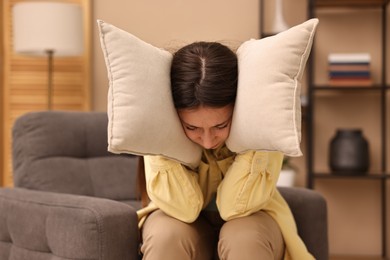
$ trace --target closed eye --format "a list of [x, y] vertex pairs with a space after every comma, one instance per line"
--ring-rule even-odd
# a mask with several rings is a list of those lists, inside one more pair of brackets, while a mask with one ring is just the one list
[[215, 127], [219, 130], [223, 129], [229, 126], [229, 123], [228, 123], [221, 125]]
[[216, 129], [221, 130], [229, 126], [231, 122], [231, 117], [229, 120], [225, 121], [225, 122], [215, 126]]
[[193, 131], [197, 130], [199, 128], [192, 126], [185, 126], [186, 130]]

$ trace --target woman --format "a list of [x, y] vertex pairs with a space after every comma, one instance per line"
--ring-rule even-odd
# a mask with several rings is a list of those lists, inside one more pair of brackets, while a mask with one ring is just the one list
[[313, 259], [298, 236], [293, 218], [288, 206], [275, 187], [281, 167], [283, 156], [280, 152], [259, 152], [251, 151], [241, 154], [236, 154], [228, 150], [224, 143], [229, 134], [236, 95], [238, 75], [237, 58], [234, 52], [224, 45], [214, 42], [196, 42], [182, 48], [174, 54], [171, 69], [171, 79], [173, 100], [186, 135], [191, 140], [204, 148], [201, 162], [196, 169], [191, 169], [175, 161], [159, 156], [144, 156], [147, 195], [150, 199], [149, 205], [139, 211], [142, 239], [141, 251], [145, 260], [156, 259], [163, 260], [210, 259], [235, 260], [256, 259], [295, 259], [300, 260]]

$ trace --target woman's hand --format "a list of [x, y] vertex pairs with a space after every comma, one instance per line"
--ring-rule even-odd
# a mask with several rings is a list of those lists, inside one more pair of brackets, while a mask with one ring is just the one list
[[151, 201], [167, 214], [184, 222], [191, 223], [197, 219], [203, 206], [203, 195], [198, 183], [198, 174], [178, 162], [159, 156], [145, 156], [145, 171], [146, 175], [147, 191]]
[[221, 215], [224, 220], [228, 220], [243, 216], [249, 215], [265, 207], [272, 197], [276, 188], [276, 184], [281, 168], [283, 158], [283, 154], [279, 152], [268, 152], [248, 151], [237, 155], [233, 163], [228, 170], [223, 180], [218, 188], [217, 197], [217, 205]]

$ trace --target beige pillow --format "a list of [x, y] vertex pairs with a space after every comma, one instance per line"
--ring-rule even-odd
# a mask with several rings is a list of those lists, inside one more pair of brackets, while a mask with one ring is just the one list
[[301, 82], [305, 66], [310, 53], [316, 28], [318, 23], [318, 19], [312, 19], [276, 35], [258, 40], [250, 40], [243, 43], [237, 51], [239, 72], [238, 89], [230, 134], [226, 143], [229, 149], [239, 153], [249, 150], [259, 150], [280, 151], [289, 156], [299, 156], [303, 154], [300, 149], [301, 133], [301, 109], [300, 98]]
[[191, 167], [197, 166], [201, 156], [201, 148], [186, 137], [173, 103], [170, 84], [170, 70], [172, 55], [167, 51], [157, 48], [118, 28], [98, 19], [101, 45], [107, 68], [109, 81], [108, 104], [108, 151], [115, 153], [128, 153], [142, 155], [162, 155], [180, 162]]

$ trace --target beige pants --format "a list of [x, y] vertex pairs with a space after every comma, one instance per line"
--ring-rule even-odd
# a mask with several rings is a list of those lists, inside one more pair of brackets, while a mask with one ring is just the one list
[[142, 231], [143, 243], [141, 247], [141, 251], [145, 260], [203, 260], [214, 259], [229, 260], [257, 260], [255, 259], [267, 260], [282, 259], [284, 254], [284, 243], [281, 232], [277, 224], [269, 215], [262, 211], [260, 211], [250, 216], [240, 218], [225, 222], [221, 222], [220, 226], [208, 217], [202, 214], [194, 223], [188, 224], [180, 221], [166, 215], [161, 210], [157, 210], [150, 215], [145, 222]]

